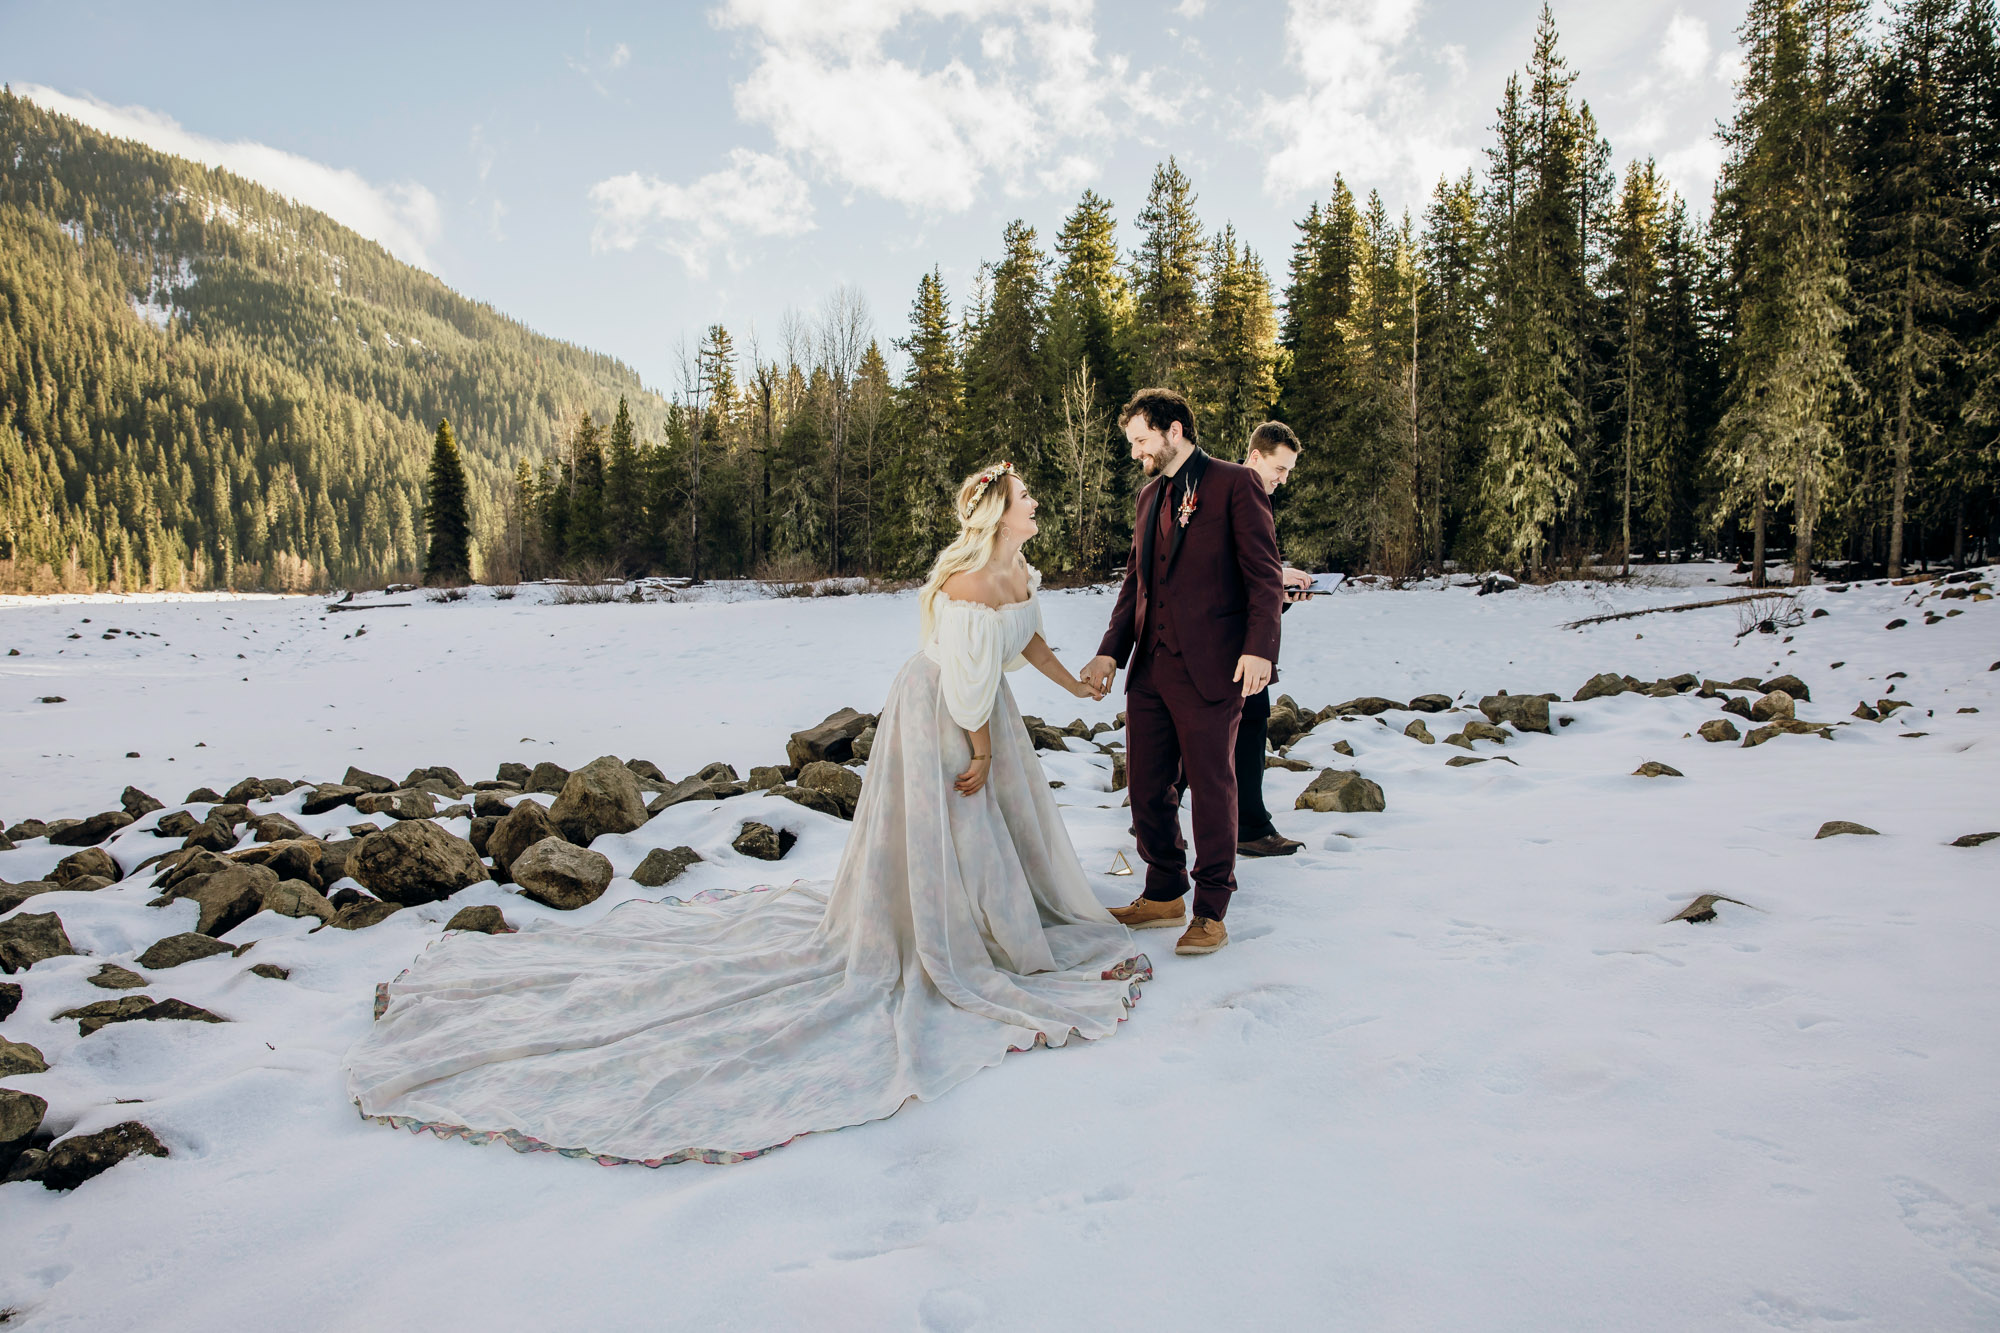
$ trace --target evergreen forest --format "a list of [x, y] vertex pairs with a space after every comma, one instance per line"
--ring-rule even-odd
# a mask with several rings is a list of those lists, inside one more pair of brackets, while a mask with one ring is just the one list
[[469, 571], [485, 581], [666, 573], [690, 577], [920, 574], [952, 530], [957, 479], [989, 460], [1012, 459], [1043, 502], [1034, 559], [1054, 576], [1100, 578], [1124, 561], [1136, 475], [1114, 417], [1133, 388], [1164, 383], [1189, 395], [1206, 448], [1229, 459], [1267, 416], [1290, 422], [1306, 447], [1277, 504], [1281, 539], [1293, 564], [1405, 575], [1472, 566], [1537, 577], [1705, 553], [1747, 559], [1753, 578], [1808, 580], [1816, 566], [1886, 571], [1993, 557], [2000, 538], [2000, 62], [1993, 0], [1902, 0], [1877, 24], [1862, 0], [1751, 0], [1723, 177], [1704, 208], [1677, 196], [1650, 160], [1619, 162], [1583, 100], [1546, 7], [1524, 68], [1500, 90], [1481, 170], [1440, 181], [1415, 217], [1339, 180], [1300, 220], [1281, 274], [1198, 207], [1197, 186], [1171, 157], [1157, 168], [1122, 248], [1114, 203], [1089, 190], [1047, 231], [1017, 219], [968, 291], [947, 292], [940, 267], [918, 277], [903, 328], [882, 334], [860, 295], [840, 287], [759, 345], [715, 324], [683, 344], [672, 383], [653, 393], [619, 362], [533, 334], [325, 218], [240, 179], [117, 141], [0, 93], [0, 588], [318, 588], [423, 576]]

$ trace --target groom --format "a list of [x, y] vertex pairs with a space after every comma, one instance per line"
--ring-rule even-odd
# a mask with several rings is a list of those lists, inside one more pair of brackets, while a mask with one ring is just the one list
[[[1234, 887], [1238, 813], [1234, 749], [1245, 698], [1263, 691], [1271, 676], [1280, 641], [1281, 571], [1271, 506], [1253, 470], [1211, 457], [1197, 447], [1195, 422], [1186, 399], [1167, 388], [1149, 388], [1137, 393], [1119, 414], [1132, 454], [1152, 480], [1141, 489], [1124, 583], [1097, 656], [1080, 671], [1080, 679], [1102, 697], [1127, 659], [1127, 765], [1134, 830], [1148, 872], [1143, 897], [1111, 914], [1132, 929], [1186, 927], [1175, 949], [1178, 954], [1212, 954], [1228, 942], [1223, 922]], [[1192, 797], [1195, 856], [1193, 922], [1183, 906], [1189, 879], [1174, 790], [1182, 771]]]

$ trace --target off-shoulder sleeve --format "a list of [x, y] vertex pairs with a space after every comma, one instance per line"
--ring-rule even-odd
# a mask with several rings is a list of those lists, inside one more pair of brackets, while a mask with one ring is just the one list
[[991, 608], [940, 599], [936, 619], [934, 660], [938, 661], [943, 697], [955, 723], [969, 732], [987, 723], [1000, 685], [1005, 647], [1005, 628], [1002, 616]]

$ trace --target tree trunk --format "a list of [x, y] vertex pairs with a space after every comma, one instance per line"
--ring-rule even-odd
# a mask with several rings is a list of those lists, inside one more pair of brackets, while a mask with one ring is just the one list
[[1766, 505], [1763, 487], [1760, 482], [1755, 495], [1754, 502], [1751, 586], [1759, 588], [1766, 586], [1765, 571], [1766, 536]]
[[1910, 465], [1910, 423], [1913, 369], [1911, 358], [1915, 274], [1913, 252], [1906, 264], [1906, 279], [1903, 300], [1901, 340], [1898, 357], [1897, 413], [1895, 430], [1891, 517], [1887, 573], [1891, 579], [1902, 575], [1905, 514]]

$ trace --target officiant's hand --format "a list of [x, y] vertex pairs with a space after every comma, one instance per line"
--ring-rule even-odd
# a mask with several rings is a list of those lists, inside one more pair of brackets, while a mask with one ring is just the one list
[[1090, 660], [1079, 672], [1079, 680], [1092, 691], [1092, 697], [1101, 700], [1109, 693], [1117, 670], [1117, 665], [1114, 659], [1108, 656], [1100, 655]]
[[1240, 657], [1233, 679], [1241, 682], [1243, 697], [1249, 697], [1265, 689], [1270, 682], [1273, 664], [1270, 660], [1255, 655], [1245, 654]]
[[1294, 602], [1306, 599], [1310, 594], [1313, 578], [1309, 572], [1289, 566], [1283, 566], [1281, 572], [1281, 581], [1286, 602]]

